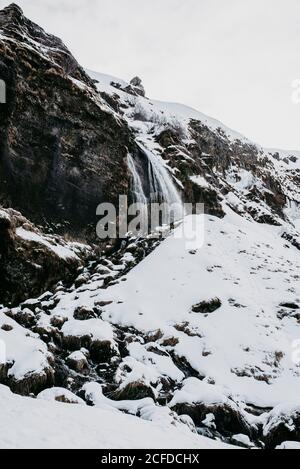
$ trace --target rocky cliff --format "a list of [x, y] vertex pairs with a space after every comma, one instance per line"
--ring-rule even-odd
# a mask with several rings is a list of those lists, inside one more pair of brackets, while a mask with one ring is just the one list
[[76, 61], [61, 40], [47, 33], [25, 17], [19, 7], [13, 4], [0, 12], [0, 77], [5, 81], [7, 89], [7, 103], [1, 104], [0, 125], [0, 200], [3, 205], [18, 209], [35, 221], [41, 223], [57, 222], [64, 223], [67, 231], [73, 233], [88, 232], [89, 224], [93, 223], [92, 235], [94, 231], [96, 206], [102, 201], [115, 201], [119, 193], [127, 193], [128, 185], [126, 162], [127, 151], [132, 145], [127, 127], [95, 90], [93, 82]]

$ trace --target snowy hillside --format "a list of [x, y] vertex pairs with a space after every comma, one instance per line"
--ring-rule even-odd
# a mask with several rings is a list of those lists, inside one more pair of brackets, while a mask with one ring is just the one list
[[225, 444], [219, 443], [185, 430], [171, 427], [166, 431], [166, 427], [160, 423], [151, 423], [122, 413], [106, 407], [96, 409], [83, 405], [74, 405], [48, 402], [41, 400], [34, 400], [14, 395], [6, 388], [0, 385], [0, 404], [1, 418], [0, 441], [1, 449], [27, 449], [31, 448], [38, 449], [52, 448], [73, 449], [100, 449], [104, 448], [115, 449], [142, 448], [158, 448], [221, 449], [233, 448]]
[[[181, 104], [159, 102], [149, 99], [138, 76], [129, 83], [107, 75], [84, 71], [61, 42], [27, 19], [15, 4], [0, 12], [0, 44], [5, 74], [12, 70], [16, 79], [10, 86], [8, 96], [12, 96], [1, 117], [0, 137], [6, 141], [0, 157], [0, 406], [0, 448], [138, 448], [278, 448], [299, 447], [300, 437], [300, 224], [300, 153], [265, 149], [204, 114]], [[99, 240], [96, 236], [96, 206], [102, 201], [115, 204], [120, 194], [126, 194], [132, 202], [142, 202], [145, 210], [156, 201], [177, 205], [173, 222], [146, 234], [129, 232], [120, 239]], [[204, 204], [204, 213], [191, 215], [184, 212], [183, 203]], [[16, 118], [25, 106], [25, 118]]]

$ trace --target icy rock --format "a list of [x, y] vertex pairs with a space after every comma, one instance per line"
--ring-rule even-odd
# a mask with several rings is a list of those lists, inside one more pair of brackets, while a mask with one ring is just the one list
[[204, 313], [202, 314], [212, 313], [221, 307], [221, 301], [217, 298], [215, 298], [208, 301], [203, 301], [199, 303], [192, 306], [192, 312], [197, 313]]
[[263, 428], [263, 436], [267, 448], [274, 448], [284, 442], [289, 441], [295, 441], [300, 442], [300, 403], [290, 403], [288, 404], [282, 404], [274, 408], [268, 415]]
[[85, 355], [80, 351], [75, 351], [68, 356], [66, 362], [69, 367], [75, 371], [79, 372], [80, 373], [84, 373], [88, 371], [89, 367], [88, 362]]
[[89, 309], [83, 306], [81, 306], [76, 308], [73, 315], [74, 317], [74, 319], [81, 320], [85, 320], [97, 317], [96, 313], [91, 309]]
[[31, 333], [12, 319], [5, 315], [0, 315], [0, 340], [4, 342], [6, 346], [6, 353], [5, 362], [0, 365], [0, 382], [9, 386], [13, 392], [24, 395], [32, 393], [37, 393], [45, 388], [54, 384], [54, 371], [51, 365], [53, 364], [53, 357], [49, 352], [45, 343], [40, 340], [36, 334]]
[[276, 449], [283, 450], [289, 450], [296, 449], [300, 449], [300, 442], [289, 441], [285, 441], [287, 442], [284, 442], [280, 445], [276, 447]]
[[135, 381], [137, 382], [132, 382], [128, 384], [124, 387], [119, 388], [114, 394], [114, 399], [119, 400], [139, 400], [147, 398], [151, 398], [154, 400], [156, 399], [154, 392], [151, 386], [146, 384], [141, 381]]
[[142, 83], [142, 80], [137, 76], [135, 76], [135, 77], [131, 79], [130, 84], [131, 86], [137, 94], [143, 97], [145, 97], [145, 91], [144, 87]]
[[255, 446], [251, 441], [247, 435], [242, 434], [232, 435], [232, 442], [238, 446], [240, 446], [246, 448], [251, 448]]
[[223, 434], [230, 435], [240, 433], [247, 435], [252, 436], [252, 429], [250, 425], [247, 421], [243, 412], [236, 403], [224, 395], [219, 387], [203, 382], [196, 378], [188, 378], [185, 382], [183, 388], [175, 393], [169, 405], [176, 413], [180, 415], [185, 414], [190, 416], [196, 426], [207, 425], [207, 416], [209, 415], [211, 421], [211, 413], [214, 417], [214, 424], [217, 431]]
[[87, 277], [81, 274], [82, 275], [79, 275], [76, 279], [74, 283], [75, 283], [75, 287], [77, 288], [87, 283], [88, 280]]
[[90, 352], [91, 357], [96, 363], [109, 362], [112, 357], [119, 354], [118, 349], [113, 337], [113, 330], [110, 324], [99, 319], [88, 319], [84, 321], [74, 320], [66, 321], [61, 330], [64, 346], [69, 350], [79, 350], [83, 347], [87, 348]]
[[54, 388], [46, 389], [37, 395], [37, 399], [42, 399], [42, 400], [62, 402], [62, 403], [77, 404], [85, 405], [85, 404], [84, 400], [80, 398], [67, 389], [58, 387], [52, 387]]

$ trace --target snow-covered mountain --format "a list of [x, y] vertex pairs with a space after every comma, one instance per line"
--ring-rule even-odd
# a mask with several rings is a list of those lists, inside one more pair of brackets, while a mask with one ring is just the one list
[[[149, 100], [138, 76], [130, 82], [82, 69], [61, 42], [25, 18], [16, 4], [0, 11], [0, 76], [7, 81], [8, 99], [0, 118], [0, 235], [1, 239], [0, 334], [3, 355], [0, 350], [0, 412], [10, 431], [0, 432], [0, 447], [143, 447], [226, 447], [230, 445], [265, 448], [298, 446], [300, 439], [300, 295], [299, 286], [300, 252], [300, 152], [264, 149], [215, 120], [183, 105]], [[128, 235], [106, 247], [95, 238], [95, 207], [100, 201], [114, 202], [120, 193], [139, 201], [150, 202], [153, 197], [169, 203], [179, 202], [204, 203], [205, 214], [180, 216], [175, 228], [169, 229], [167, 238]], [[29, 420], [32, 434], [30, 441], [12, 425], [14, 408], [22, 421]], [[54, 434], [40, 425], [42, 418], [63, 422]], [[196, 222], [198, 238], [191, 239], [191, 221]], [[81, 425], [87, 437], [81, 440]]]

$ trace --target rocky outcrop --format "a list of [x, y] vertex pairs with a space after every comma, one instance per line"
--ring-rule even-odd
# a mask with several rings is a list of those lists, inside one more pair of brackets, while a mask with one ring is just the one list
[[60, 221], [66, 232], [94, 236], [96, 220], [96, 207], [100, 202], [115, 202], [119, 194], [127, 193], [128, 183], [126, 160], [127, 150], [133, 144], [127, 127], [95, 90], [94, 84], [61, 41], [26, 18], [19, 7], [13, 4], [0, 12], [0, 78], [6, 82], [6, 104], [1, 104], [0, 121], [0, 204], [18, 209], [35, 222], [43, 223]]
[[269, 449], [274, 449], [282, 443], [286, 441], [300, 441], [300, 407], [298, 403], [293, 404], [289, 404], [279, 406], [274, 408], [267, 417], [263, 430], [263, 435], [266, 446]]
[[144, 87], [142, 83], [142, 80], [137, 76], [130, 81], [130, 85], [134, 92], [135, 92], [139, 95], [143, 97], [145, 97], [145, 91]]
[[0, 303], [13, 305], [18, 304], [28, 298], [40, 295], [62, 279], [67, 283], [74, 279], [78, 268], [89, 253], [88, 246], [80, 246], [70, 243], [66, 243], [61, 237], [47, 236], [43, 235], [37, 228], [18, 212], [12, 209], [0, 210]]
[[[206, 213], [218, 216], [223, 216], [221, 201], [225, 198], [227, 203], [237, 212], [237, 207], [227, 196], [231, 193], [236, 195], [239, 199], [239, 208], [243, 207], [244, 213], [247, 213], [258, 222], [279, 225], [281, 220], [286, 218], [284, 211], [287, 203], [287, 195], [283, 189], [281, 181], [272, 162], [272, 154], [268, 159], [259, 147], [242, 139], [231, 140], [221, 128], [213, 130], [198, 120], [191, 119], [189, 127], [192, 140], [186, 141], [176, 126], [160, 133], [157, 137], [157, 141], [163, 148], [163, 156], [176, 171], [184, 187], [184, 198], [186, 202], [204, 203]], [[289, 171], [288, 178], [295, 183], [298, 173], [295, 169], [295, 173]], [[197, 179], [192, 175], [199, 175], [205, 183], [197, 183]], [[243, 178], [250, 179], [244, 183]], [[263, 204], [264, 210], [260, 209]]]

